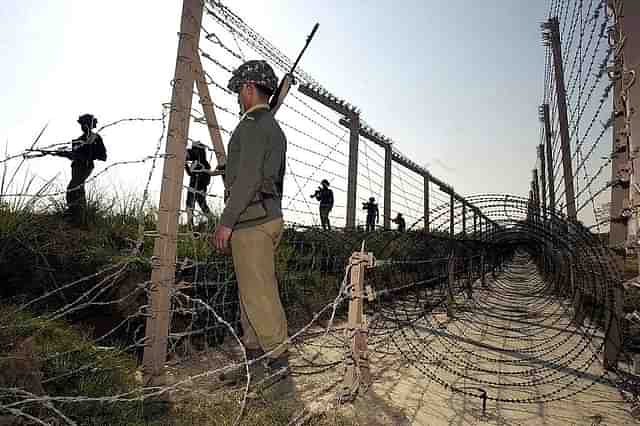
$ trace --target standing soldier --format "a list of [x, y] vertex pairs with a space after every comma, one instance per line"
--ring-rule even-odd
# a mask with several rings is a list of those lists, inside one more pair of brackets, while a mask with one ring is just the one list
[[[279, 294], [275, 271], [275, 251], [283, 233], [283, 222], [281, 202], [285, 169], [286, 143], [285, 135], [269, 110], [268, 101], [276, 89], [278, 81], [271, 67], [264, 61], [253, 60], [244, 63], [234, 71], [227, 87], [237, 94], [242, 116], [229, 141], [225, 183], [225, 207], [213, 238], [216, 249], [227, 252], [230, 244], [239, 292], [244, 345], [249, 359], [255, 359], [269, 352], [262, 365], [255, 363], [250, 366], [253, 378], [274, 374], [282, 378], [280, 373], [288, 371], [287, 322]], [[242, 366], [219, 376], [225, 384], [234, 384], [246, 378], [246, 368]]]
[[97, 125], [97, 118], [90, 114], [84, 114], [79, 117], [77, 121], [80, 125], [83, 133], [80, 137], [72, 141], [72, 150], [64, 155], [68, 159], [72, 160], [71, 167], [71, 180], [68, 185], [66, 194], [67, 210], [64, 217], [76, 224], [81, 224], [86, 222], [86, 197], [84, 184], [94, 168], [94, 160], [106, 161], [107, 157], [106, 150], [100, 135], [92, 131]]
[[186, 202], [188, 225], [193, 226], [193, 211], [195, 206], [195, 202], [197, 201], [203, 214], [208, 215], [211, 213], [206, 200], [206, 192], [211, 179], [209, 172], [211, 168], [206, 156], [206, 146], [198, 142], [194, 142], [187, 152], [185, 167], [186, 174], [190, 177]]
[[367, 210], [366, 227], [366, 231], [371, 232], [375, 230], [375, 224], [379, 222], [379, 209], [374, 197], [370, 197], [368, 202], [363, 204], [363, 210]]
[[321, 187], [317, 189], [311, 198], [314, 198], [320, 202], [319, 208], [322, 228], [326, 230], [330, 230], [330, 226], [329, 215], [333, 207], [334, 201], [333, 191], [329, 187], [329, 181], [324, 178], [321, 182]]
[[406, 228], [406, 223], [404, 218], [401, 213], [397, 213], [397, 217], [392, 220], [395, 224], [399, 225], [398, 226], [397, 230], [400, 232], [404, 232]]

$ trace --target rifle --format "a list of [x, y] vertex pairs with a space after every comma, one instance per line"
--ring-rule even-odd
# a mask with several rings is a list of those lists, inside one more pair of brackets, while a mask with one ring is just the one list
[[23, 154], [23, 158], [27, 159], [43, 157], [49, 155], [58, 156], [70, 159], [72, 158], [72, 151], [64, 149], [55, 150], [35, 149], [27, 149]]
[[276, 91], [270, 100], [269, 105], [274, 116], [282, 104], [291, 87], [295, 82], [293, 74], [301, 58], [315, 34], [320, 24], [316, 22], [310, 34], [307, 38], [304, 46], [302, 50], [299, 54], [291, 69], [282, 79]]

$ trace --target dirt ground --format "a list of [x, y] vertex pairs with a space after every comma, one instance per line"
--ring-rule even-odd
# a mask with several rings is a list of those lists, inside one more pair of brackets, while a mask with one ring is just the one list
[[[631, 405], [625, 402], [608, 376], [603, 374], [598, 349], [603, 337], [595, 332], [585, 337], [585, 330], [576, 330], [570, 323], [570, 311], [564, 301], [547, 298], [544, 304], [508, 308], [500, 297], [499, 278], [485, 290], [477, 286], [472, 300], [456, 299], [457, 311], [453, 319], [448, 319], [445, 312], [433, 312], [426, 320], [416, 321], [410, 329], [370, 335], [370, 364], [373, 381], [369, 388], [360, 392], [353, 402], [339, 404], [335, 398], [342, 384], [344, 368], [341, 362], [345, 353], [343, 333], [339, 325], [328, 334], [317, 328], [292, 349], [291, 361], [296, 393], [290, 397], [302, 407], [300, 418], [311, 412], [333, 412], [345, 415], [360, 425], [422, 425], [427, 426], [500, 425], [635, 425], [640, 423], [630, 415]], [[224, 349], [200, 353], [170, 368], [170, 375], [177, 380], [226, 365], [234, 355], [233, 345], [230, 341]], [[192, 382], [198, 393], [212, 398], [224, 391], [214, 376]], [[510, 271], [522, 277], [522, 286], [539, 285], [536, 277], [528, 278], [529, 270]], [[484, 409], [481, 394], [484, 390], [488, 398]], [[467, 392], [451, 392], [451, 387]]]

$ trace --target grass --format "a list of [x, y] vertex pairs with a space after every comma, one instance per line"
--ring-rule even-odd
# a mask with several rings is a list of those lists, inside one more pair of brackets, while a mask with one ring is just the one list
[[[0, 385], [6, 385], [21, 374], [37, 374], [45, 394], [52, 396], [72, 396], [105, 397], [135, 391], [139, 386], [135, 379], [138, 368], [135, 358], [118, 348], [105, 349], [95, 346], [89, 337], [79, 329], [64, 321], [48, 321], [31, 313], [16, 310], [14, 306], [0, 305]], [[173, 404], [164, 404], [157, 402], [125, 402], [105, 403], [91, 402], [56, 404], [58, 408], [67, 416], [81, 425], [92, 426], [104, 425], [141, 426], [233, 425], [239, 411], [238, 395], [224, 394], [220, 399], [202, 398], [194, 395]], [[286, 425], [301, 410], [300, 403], [288, 401], [270, 403], [252, 403], [245, 412], [241, 425], [266, 426]], [[12, 372], [11, 363], [16, 357], [16, 347], [29, 338], [34, 360], [27, 371], [23, 371], [16, 375]], [[309, 419], [305, 424], [314, 426], [353, 425], [350, 420], [336, 413], [321, 413]], [[37, 416], [42, 414], [38, 406], [30, 405], [25, 411]], [[12, 403], [17, 399], [2, 395], [0, 399], [0, 404]]]

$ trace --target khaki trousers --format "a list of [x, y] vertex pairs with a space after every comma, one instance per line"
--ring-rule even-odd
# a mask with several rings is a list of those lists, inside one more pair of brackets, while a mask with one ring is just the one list
[[275, 271], [275, 251], [280, 241], [283, 230], [283, 219], [279, 218], [269, 222], [249, 228], [234, 230], [231, 237], [232, 254], [239, 292], [241, 315], [241, 324], [244, 332], [243, 341], [247, 349], [257, 349], [261, 348], [266, 352], [275, 351], [270, 357], [277, 357], [287, 350], [287, 345], [282, 345], [288, 337], [286, 316], [280, 299]]

